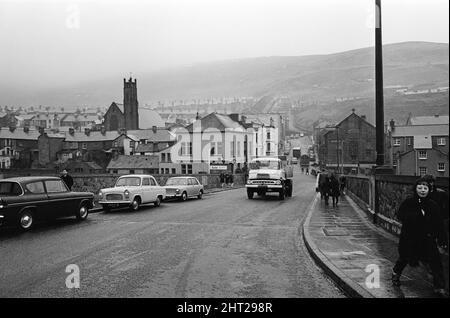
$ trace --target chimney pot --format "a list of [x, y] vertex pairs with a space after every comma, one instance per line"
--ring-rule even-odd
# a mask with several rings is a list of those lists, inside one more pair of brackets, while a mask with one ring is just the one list
[[157, 133], [157, 126], [152, 126], [152, 129], [153, 133]]
[[73, 130], [75, 129], [71, 127], [70, 129], [69, 127], [69, 133], [70, 135], [74, 135], [75, 130]]

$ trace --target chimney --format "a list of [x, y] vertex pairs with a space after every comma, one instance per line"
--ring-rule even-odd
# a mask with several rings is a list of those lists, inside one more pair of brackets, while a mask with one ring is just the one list
[[42, 135], [46, 132], [45, 131], [44, 127], [41, 127], [41, 125], [38, 129], [40, 135]]
[[439, 118], [439, 114], [435, 114], [434, 116], [435, 118]]
[[15, 126], [9, 126], [9, 130], [12, 132], [14, 132], [16, 128]]
[[395, 122], [392, 118], [390, 121], [390, 126], [392, 133], [395, 129]]
[[24, 128], [23, 126], [23, 131], [28, 134], [29, 132], [29, 128], [30, 127], [26, 126]]
[[72, 128], [69, 128], [69, 134], [73, 136], [75, 131], [74, 128], [70, 127]]
[[85, 128], [85, 133], [88, 137], [90, 134], [90, 128]]
[[103, 136], [106, 135], [106, 130], [105, 126], [101, 126], [101, 133]]
[[157, 126], [152, 126], [152, 129], [153, 133], [157, 133]]
[[366, 120], [366, 115], [361, 115], [361, 118], [366, 121], [367, 119]]

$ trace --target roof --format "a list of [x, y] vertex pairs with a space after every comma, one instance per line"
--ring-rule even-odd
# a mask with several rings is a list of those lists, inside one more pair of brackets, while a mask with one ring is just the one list
[[151, 156], [143, 155], [139, 156], [135, 155], [120, 155], [117, 159], [113, 159], [108, 163], [107, 169], [139, 169], [154, 168], [158, 165], [153, 165], [154, 161], [160, 158], [157, 156]]
[[127, 131], [127, 135], [131, 135], [139, 140], [147, 140], [155, 142], [162, 142], [175, 141], [176, 138], [174, 134], [167, 129], [165, 128], [157, 128], [156, 132], [155, 132], [151, 129], [147, 129], [131, 130]]
[[0, 139], [6, 139], [27, 140], [37, 140], [40, 134], [38, 130], [30, 129], [28, 133], [24, 132], [24, 128], [16, 128], [12, 133], [9, 128], [1, 128], [0, 131]]
[[[202, 128], [202, 131], [208, 128], [218, 128], [223, 129], [222, 132], [226, 129], [243, 129], [244, 127], [239, 123], [233, 120], [227, 115], [220, 114], [216, 113], [211, 113], [200, 119], [198, 120], [202, 123], [207, 121], [210, 127], [206, 127], [202, 125], [201, 130]], [[214, 117], [217, 121], [222, 127], [213, 127], [211, 122], [209, 119]], [[185, 127], [189, 132], [192, 132], [194, 123], [192, 123]]]
[[154, 127], [152, 126], [161, 127], [165, 127], [165, 122], [157, 112], [151, 109], [145, 108], [139, 108], [139, 128], [142, 129], [146, 129]]
[[72, 135], [68, 133], [66, 137], [65, 141], [70, 142], [81, 142], [108, 141], [112, 141], [119, 137], [121, 134], [117, 131], [106, 131], [104, 135], [99, 131], [91, 131], [88, 137], [85, 132], [76, 132]]
[[98, 120], [99, 120], [99, 116], [96, 114], [82, 114], [78, 115], [74, 114], [68, 114], [62, 118], [61, 121], [62, 122], [87, 122], [94, 122]]
[[112, 102], [112, 103], [108, 109], [107, 111], [109, 111], [110, 108], [114, 105], [116, 105], [121, 112], [124, 113], [124, 109], [123, 104], [115, 102]]
[[412, 125], [441, 125], [445, 124], [448, 125], [449, 123], [449, 115], [436, 115], [432, 116], [424, 116], [410, 117], [407, 124]]
[[82, 166], [86, 166], [92, 169], [99, 170], [103, 170], [103, 168], [101, 166], [94, 162], [90, 162], [74, 161], [70, 161], [66, 163], [66, 167], [69, 168], [77, 167]]
[[424, 135], [433, 136], [449, 136], [449, 125], [447, 124], [445, 125], [425, 125], [403, 126], [396, 126], [392, 134], [393, 137], [422, 136], [426, 136]]
[[24, 182], [28, 182], [46, 180], [60, 180], [60, 178], [59, 177], [51, 176], [27, 176], [25, 177], [16, 177], [4, 179], [0, 180], [1, 181]]

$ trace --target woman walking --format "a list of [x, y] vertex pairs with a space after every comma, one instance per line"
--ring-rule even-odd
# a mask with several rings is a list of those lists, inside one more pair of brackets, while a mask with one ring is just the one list
[[421, 178], [415, 183], [413, 197], [406, 199], [401, 205], [398, 211], [397, 216], [402, 225], [398, 249], [399, 253], [399, 258], [393, 269], [392, 278], [392, 283], [396, 286], [400, 286], [400, 278], [404, 268], [408, 265], [415, 267], [419, 265], [419, 262], [429, 266], [431, 270], [433, 278], [434, 292], [440, 296], [446, 296], [444, 275], [443, 268], [437, 244], [446, 249], [447, 243], [445, 237], [444, 224], [437, 204], [430, 197], [431, 184], [425, 179]]
[[330, 178], [330, 194], [332, 198], [333, 207], [337, 207], [339, 199], [340, 193], [340, 185], [338, 180], [334, 174], [335, 173], [333, 173]]

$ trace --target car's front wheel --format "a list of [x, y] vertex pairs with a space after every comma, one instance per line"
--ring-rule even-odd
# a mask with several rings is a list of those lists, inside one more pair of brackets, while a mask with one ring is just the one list
[[18, 224], [20, 229], [24, 231], [28, 231], [29, 230], [33, 227], [34, 223], [34, 216], [31, 210], [24, 210], [20, 215]]
[[158, 207], [161, 205], [161, 198], [159, 195], [154, 203], [155, 206]]
[[85, 205], [81, 205], [76, 215], [77, 220], [82, 221], [87, 219], [89, 212], [89, 208]]
[[182, 200], [180, 201], [186, 201], [187, 199], [187, 193], [185, 192], [183, 192], [180, 199]]
[[140, 205], [141, 203], [139, 198], [134, 198], [132, 202], [130, 207], [131, 211], [138, 211], [140, 207]]

